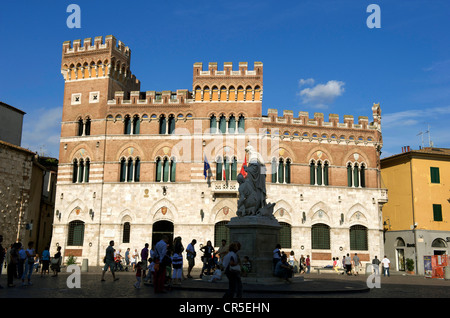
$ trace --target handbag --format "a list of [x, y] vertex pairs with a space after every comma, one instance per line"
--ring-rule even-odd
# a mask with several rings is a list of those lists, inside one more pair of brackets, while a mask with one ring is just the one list
[[232, 265], [234, 266], [229, 266], [230, 271], [234, 273], [239, 273], [241, 272], [241, 268], [240, 265]]
[[52, 258], [51, 261], [52, 266], [53, 265], [57, 265], [59, 262], [59, 258]]

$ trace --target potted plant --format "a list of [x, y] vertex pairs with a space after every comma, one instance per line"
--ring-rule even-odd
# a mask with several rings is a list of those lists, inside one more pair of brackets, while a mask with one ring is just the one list
[[407, 258], [406, 261], [406, 265], [407, 273], [410, 274], [414, 274], [414, 260], [413, 260], [409, 258]]

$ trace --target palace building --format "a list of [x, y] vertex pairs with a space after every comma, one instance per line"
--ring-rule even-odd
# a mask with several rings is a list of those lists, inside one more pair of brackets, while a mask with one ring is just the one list
[[[217, 247], [228, 234], [227, 223], [236, 213], [239, 186], [235, 180], [245, 160], [245, 148], [249, 143], [263, 156], [267, 171], [267, 201], [276, 203], [274, 215], [281, 225], [280, 242], [284, 251], [311, 256], [312, 265], [328, 265], [332, 258], [357, 253], [362, 261], [369, 261], [375, 256], [382, 257], [384, 253], [382, 207], [387, 201], [387, 191], [381, 187], [380, 166], [380, 152], [382, 145], [380, 104], [373, 104], [371, 118], [362, 115], [356, 122], [352, 116], [331, 114], [327, 118], [321, 113], [300, 112], [269, 110], [267, 114], [262, 114], [263, 84], [263, 63], [255, 62], [251, 68], [247, 63], [225, 63], [221, 69], [216, 63], [209, 63], [206, 71], [202, 63], [194, 63], [192, 88], [173, 91], [141, 91], [140, 83], [130, 71], [131, 50], [112, 36], [63, 42], [61, 70], [65, 82], [54, 227], [52, 237], [52, 252], [60, 245], [65, 258], [73, 254], [78, 260], [89, 259], [90, 265], [100, 265], [110, 240], [114, 240], [116, 249], [142, 249], [145, 243], [154, 244], [160, 235], [181, 236], [185, 247], [193, 238], [198, 241], [197, 249], [209, 240]], [[206, 160], [211, 169], [204, 172]]]

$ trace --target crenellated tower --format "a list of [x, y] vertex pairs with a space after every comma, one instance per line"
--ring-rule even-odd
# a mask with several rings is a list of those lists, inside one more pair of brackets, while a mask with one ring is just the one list
[[93, 43], [91, 38], [87, 38], [82, 42], [81, 40], [67, 41], [63, 43], [63, 47], [61, 69], [65, 82], [63, 121], [67, 121], [76, 120], [76, 116], [87, 113], [94, 118], [104, 118], [104, 108], [101, 106], [106, 105], [108, 99], [113, 99], [115, 91], [122, 91], [129, 95], [131, 91], [139, 91], [140, 87], [140, 83], [130, 70], [131, 49], [119, 40], [118, 42], [114, 36], [110, 35], [103, 40], [102, 36], [95, 37]]

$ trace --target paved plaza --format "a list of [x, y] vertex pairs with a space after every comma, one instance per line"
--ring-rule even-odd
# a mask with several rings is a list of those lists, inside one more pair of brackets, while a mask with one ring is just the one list
[[[291, 284], [276, 280], [269, 283], [254, 283], [246, 282], [243, 278], [243, 298], [271, 298], [275, 299], [284, 298], [446, 298], [450, 297], [450, 281], [442, 279], [433, 279], [420, 276], [406, 275], [400, 272], [392, 272], [390, 277], [380, 277], [380, 287], [369, 288], [367, 283], [368, 275], [350, 276], [327, 273], [296, 274]], [[113, 281], [111, 274], [107, 272], [104, 282], [101, 282], [101, 267], [90, 267], [88, 272], [82, 272], [80, 280], [81, 284], [80, 288], [68, 288], [67, 281], [69, 274], [64, 267], [58, 277], [45, 276], [40, 278], [40, 274], [33, 274], [31, 286], [22, 286], [21, 280], [15, 279], [15, 287], [11, 288], [6, 287], [6, 274], [1, 275], [0, 283], [3, 287], [0, 291], [0, 298], [142, 298], [146, 299], [151, 298], [206, 299], [221, 298], [228, 287], [228, 282], [211, 283], [204, 279], [200, 279], [198, 273], [194, 270], [193, 279], [185, 279], [181, 285], [175, 285], [163, 294], [155, 294], [152, 285], [142, 284], [140, 289], [134, 288], [135, 278], [135, 272], [117, 272], [116, 276], [119, 280]]]

